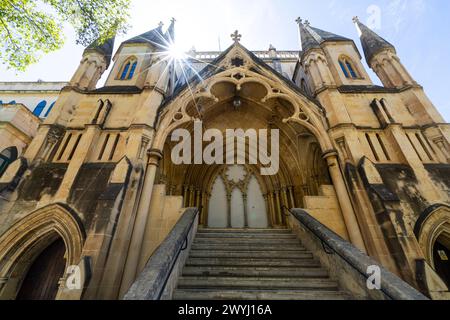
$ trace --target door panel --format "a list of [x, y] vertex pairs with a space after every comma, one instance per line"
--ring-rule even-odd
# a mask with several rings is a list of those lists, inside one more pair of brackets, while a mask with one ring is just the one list
[[66, 263], [64, 257], [66, 251], [64, 241], [60, 238], [44, 250], [36, 259], [31, 266], [23, 282], [20, 290], [17, 296], [16, 300], [54, 300], [58, 292], [60, 279], [64, 274]]
[[252, 176], [249, 182], [248, 187], [247, 207], [248, 221], [249, 228], [268, 228], [269, 224], [268, 221], [268, 217], [266, 209], [266, 203], [260, 186], [255, 176]]

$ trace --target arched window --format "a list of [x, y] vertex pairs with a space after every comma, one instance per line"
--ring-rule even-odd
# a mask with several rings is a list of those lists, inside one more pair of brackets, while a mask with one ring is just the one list
[[43, 101], [40, 102], [36, 107], [33, 112], [33, 114], [37, 116], [37, 117], [41, 117], [40, 116], [44, 109], [47, 103], [44, 99]]
[[345, 57], [341, 57], [340, 59], [339, 57], [339, 64], [346, 78], [358, 79], [360, 77], [359, 76], [353, 63], [350, 58]]
[[1, 152], [0, 155], [0, 178], [6, 170], [10, 164], [16, 160], [18, 156], [18, 152], [16, 147], [9, 147]]
[[125, 62], [120, 74], [120, 80], [128, 80], [132, 79], [135, 73], [137, 65], [137, 60], [134, 58], [130, 58]]
[[49, 116], [50, 113], [56, 102], [53, 102], [50, 106], [45, 114], [44, 118], [45, 116], [45, 118]]

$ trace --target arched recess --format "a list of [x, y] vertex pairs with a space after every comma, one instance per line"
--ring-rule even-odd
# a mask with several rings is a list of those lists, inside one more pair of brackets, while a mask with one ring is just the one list
[[436, 205], [427, 209], [421, 216], [417, 222], [414, 230], [420, 246], [427, 261], [435, 270], [436, 264], [434, 252], [437, 241], [438, 242], [450, 249], [450, 207], [445, 205]]
[[[225, 129], [278, 129], [280, 134], [280, 166], [278, 174], [261, 178], [259, 183], [266, 201], [270, 225], [279, 226], [286, 225], [286, 217], [282, 212], [284, 206], [301, 208], [304, 195], [316, 195], [318, 187], [312, 184], [330, 184], [327, 162], [320, 156], [334, 150], [326, 129], [327, 123], [323, 109], [290, 85], [274, 76], [274, 74], [248, 61], [243, 53], [244, 66], [233, 68], [228, 65], [218, 66], [217, 70], [225, 70], [207, 77], [181, 92], [159, 111], [155, 126], [156, 130], [151, 149], [157, 151], [163, 155], [158, 174], [156, 183], [166, 184], [170, 195], [184, 195], [185, 206], [198, 206], [207, 211], [210, 191], [221, 165], [172, 165], [170, 152], [176, 144], [170, 141], [170, 135], [175, 129], [184, 128], [193, 134], [194, 122], [201, 119], [205, 129], [216, 129], [224, 135]], [[317, 172], [323, 173], [319, 182], [312, 181], [317, 176]], [[205, 224], [207, 214], [203, 214], [200, 221]], [[253, 165], [259, 173], [262, 165]], [[322, 163], [312, 165], [312, 160]], [[232, 51], [229, 57], [234, 58]]]
[[61, 204], [52, 204], [31, 213], [11, 227], [0, 238], [0, 299], [15, 299], [16, 296], [29, 269], [37, 257], [50, 245], [60, 238], [64, 241], [66, 251], [65, 255], [66, 265], [65, 270], [70, 266], [79, 264], [85, 239], [85, 233], [83, 227], [71, 209]]

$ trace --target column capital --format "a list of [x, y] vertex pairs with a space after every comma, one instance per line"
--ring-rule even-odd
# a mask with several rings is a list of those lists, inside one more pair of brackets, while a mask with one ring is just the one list
[[157, 149], [151, 149], [147, 151], [148, 159], [148, 164], [158, 166], [159, 162], [163, 157], [163, 155], [161, 151]]
[[338, 154], [338, 152], [337, 151], [333, 149], [334, 150], [328, 150], [324, 152], [323, 151], [322, 158], [326, 160], [330, 158], [337, 158]]

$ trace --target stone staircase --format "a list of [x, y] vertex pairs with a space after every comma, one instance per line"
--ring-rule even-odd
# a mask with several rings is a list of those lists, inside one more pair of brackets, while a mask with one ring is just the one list
[[351, 298], [341, 291], [336, 281], [331, 280], [326, 269], [321, 267], [320, 262], [314, 258], [313, 254], [305, 249], [292, 231], [287, 229], [235, 230], [199, 229], [191, 249], [190, 254], [173, 296], [174, 300], [327, 300], [341, 300]]

